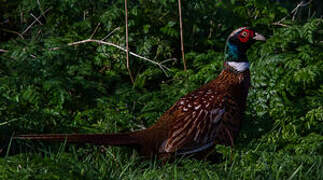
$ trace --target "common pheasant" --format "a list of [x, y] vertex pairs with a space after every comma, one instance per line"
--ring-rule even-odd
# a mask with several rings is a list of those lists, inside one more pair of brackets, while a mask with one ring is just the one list
[[23, 139], [47, 141], [55, 141], [73, 143], [89, 143], [101, 145], [106, 145], [129, 146], [137, 148], [142, 155], [150, 157], [155, 155], [160, 158], [165, 157], [174, 157], [174, 155], [182, 155], [203, 153], [211, 149], [216, 144], [233, 145], [234, 141], [238, 134], [246, 105], [246, 100], [250, 83], [249, 63], [246, 54], [247, 49], [257, 40], [264, 41], [265, 37], [246, 27], [242, 27], [232, 32], [227, 39], [226, 46], [224, 68], [217, 78], [181, 98], [169, 109], [164, 113], [154, 125], [147, 129], [134, 132], [113, 134], [54, 134], [24, 135], [16, 136], [15, 139]]

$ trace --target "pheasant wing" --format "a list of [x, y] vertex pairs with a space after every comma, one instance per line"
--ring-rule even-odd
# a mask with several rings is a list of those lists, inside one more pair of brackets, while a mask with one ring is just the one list
[[181, 98], [173, 107], [173, 113], [177, 114], [174, 118], [174, 122], [172, 122], [167, 141], [165, 142], [164, 151], [167, 152], [182, 152], [182, 154], [186, 154], [201, 151], [213, 145], [216, 135], [219, 124], [225, 111], [224, 106], [224, 98], [223, 94], [219, 93], [212, 89], [199, 89]]

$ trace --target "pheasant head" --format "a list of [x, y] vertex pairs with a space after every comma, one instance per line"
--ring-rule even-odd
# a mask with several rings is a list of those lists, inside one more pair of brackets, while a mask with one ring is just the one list
[[249, 64], [247, 59], [246, 52], [251, 46], [253, 44], [257, 41], [264, 41], [266, 40], [264, 36], [256, 32], [252, 29], [247, 27], [241, 27], [232, 32], [229, 36], [226, 43], [225, 55], [225, 59], [229, 65], [233, 67], [237, 70], [239, 71], [243, 71], [249, 68]]

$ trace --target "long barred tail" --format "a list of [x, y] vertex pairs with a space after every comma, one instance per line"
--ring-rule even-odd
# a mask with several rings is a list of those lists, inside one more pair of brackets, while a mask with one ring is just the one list
[[41, 134], [21, 135], [15, 136], [14, 139], [33, 140], [43, 141], [54, 142], [58, 142], [77, 143], [87, 143], [99, 145], [114, 145], [118, 146], [123, 145], [136, 145], [140, 144], [136, 137], [132, 136], [132, 133], [125, 133], [123, 134]]

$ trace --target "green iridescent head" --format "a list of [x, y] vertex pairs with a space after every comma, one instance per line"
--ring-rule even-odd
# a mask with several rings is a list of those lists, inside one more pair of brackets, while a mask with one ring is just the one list
[[244, 62], [247, 61], [246, 54], [246, 52], [251, 46], [253, 44], [257, 41], [264, 41], [266, 40], [264, 36], [247, 27], [242, 27], [233, 31], [229, 36], [226, 43], [225, 58], [226, 61]]

